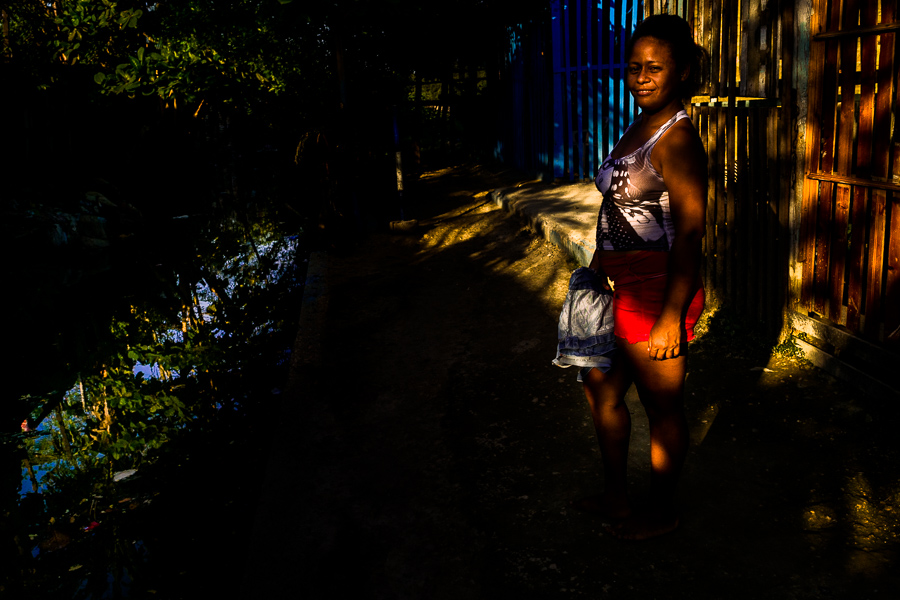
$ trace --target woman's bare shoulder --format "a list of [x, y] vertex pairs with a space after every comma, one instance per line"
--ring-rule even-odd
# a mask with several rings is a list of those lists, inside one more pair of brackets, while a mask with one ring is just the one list
[[671, 160], [676, 160], [683, 165], [685, 161], [691, 160], [701, 162], [705, 167], [705, 151], [698, 133], [689, 119], [681, 119], [674, 124], [660, 139], [654, 148], [651, 159], [656, 167], [657, 160], [663, 168]]
[[698, 132], [689, 118], [684, 118], [679, 120], [671, 126], [659, 140], [657, 147], [662, 146], [669, 149], [679, 151], [684, 151], [694, 149], [698, 146], [702, 148], [702, 144]]

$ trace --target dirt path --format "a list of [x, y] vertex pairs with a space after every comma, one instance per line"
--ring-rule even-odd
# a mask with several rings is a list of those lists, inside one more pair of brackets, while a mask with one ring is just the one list
[[[419, 229], [407, 235], [372, 234], [350, 252], [326, 257], [327, 295], [314, 300], [323, 316], [321, 345], [298, 367], [295, 391], [286, 395], [281, 434], [273, 449], [243, 592], [262, 597], [447, 598], [896, 598], [900, 588], [896, 569], [900, 508], [900, 465], [896, 440], [897, 406], [847, 390], [816, 371], [785, 358], [769, 362], [766, 350], [747, 345], [730, 322], [713, 318], [709, 332], [693, 344], [688, 380], [688, 408], [693, 444], [682, 486], [683, 527], [673, 535], [640, 544], [623, 543], [603, 534], [597, 518], [567, 510], [567, 500], [600, 490], [599, 457], [585, 401], [574, 371], [553, 367], [556, 321], [573, 263], [557, 248], [537, 239], [521, 222], [490, 203], [486, 192], [511, 180], [476, 169], [456, 169], [424, 177], [417, 187]], [[646, 423], [634, 393], [628, 396], [635, 419], [630, 475], [637, 496], [649, 481]], [[301, 330], [300, 353], [313, 334]]]

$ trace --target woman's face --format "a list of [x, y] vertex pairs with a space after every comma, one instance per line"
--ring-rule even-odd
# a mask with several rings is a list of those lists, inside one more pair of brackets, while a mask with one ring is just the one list
[[688, 77], [687, 71], [681, 72], [677, 69], [669, 44], [652, 37], [643, 37], [635, 41], [628, 61], [626, 83], [636, 102], [643, 112], [650, 113], [657, 112], [675, 103], [681, 104], [680, 91], [680, 83]]

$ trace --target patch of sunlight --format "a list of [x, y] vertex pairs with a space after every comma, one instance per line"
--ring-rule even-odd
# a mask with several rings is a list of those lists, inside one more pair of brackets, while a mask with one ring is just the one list
[[437, 177], [444, 175], [448, 175], [454, 172], [455, 167], [447, 167], [447, 168], [430, 171], [424, 173], [420, 175], [419, 179], [429, 179]]
[[[880, 551], [897, 544], [900, 539], [900, 483], [894, 488], [884, 500], [879, 502], [873, 495], [872, 488], [864, 473], [857, 473], [848, 479], [845, 488], [845, 501], [852, 528], [851, 544], [857, 548], [867, 552]], [[860, 565], [858, 560], [851, 560], [847, 566], [852, 570], [856, 570]], [[866, 569], [873, 567], [869, 561], [864, 561]]]
[[423, 234], [422, 238], [425, 247], [424, 250], [427, 250], [441, 245], [445, 243], [446, 237], [446, 232], [437, 233], [431, 232]]
[[807, 508], [802, 516], [803, 527], [808, 531], [820, 531], [837, 525], [838, 521], [837, 515], [835, 510], [825, 505], [819, 504]]
[[510, 261], [500, 257], [497, 257], [486, 262], [485, 266], [495, 273], [500, 274], [508, 270], [511, 265]]
[[474, 236], [473, 232], [467, 228], [447, 228], [438, 230], [425, 234], [422, 239], [427, 241], [427, 248], [450, 246], [467, 240]]

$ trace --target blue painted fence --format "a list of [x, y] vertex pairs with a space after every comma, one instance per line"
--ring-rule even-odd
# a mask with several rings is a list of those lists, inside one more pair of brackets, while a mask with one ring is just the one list
[[628, 37], [643, 13], [643, 3], [639, 0], [551, 0], [549, 23], [530, 23], [509, 28], [509, 50], [506, 60], [510, 112], [502, 116], [506, 122], [495, 155], [522, 170], [540, 172], [553, 177], [571, 180], [591, 179], [605, 156], [637, 113], [631, 98], [624, 87], [625, 47]]

